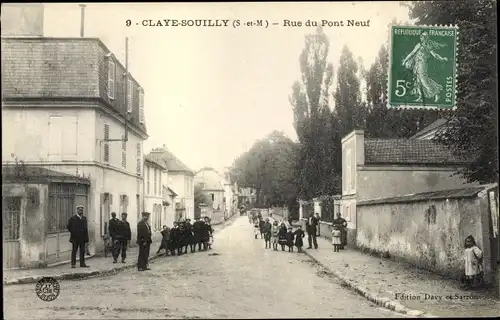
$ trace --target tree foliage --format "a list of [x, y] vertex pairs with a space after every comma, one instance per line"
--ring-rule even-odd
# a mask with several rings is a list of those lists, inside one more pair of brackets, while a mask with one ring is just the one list
[[307, 199], [327, 193], [333, 193], [338, 186], [338, 179], [334, 179], [335, 172], [331, 170], [333, 159], [331, 151], [332, 141], [331, 135], [332, 131], [331, 114], [329, 103], [330, 90], [333, 80], [333, 65], [327, 62], [329, 50], [329, 40], [319, 27], [316, 33], [307, 35], [305, 39], [305, 46], [299, 58], [301, 79], [293, 84], [290, 99], [294, 116], [294, 124], [300, 144], [299, 156], [296, 166], [299, 185], [299, 194], [301, 198]]
[[212, 201], [211, 199], [205, 191], [203, 191], [203, 186], [200, 182], [194, 186], [194, 205], [196, 209], [199, 208], [200, 204], [204, 204], [205, 205], [210, 206], [212, 205]]
[[249, 151], [243, 154], [235, 160], [229, 173], [231, 180], [237, 182], [239, 186], [256, 188], [257, 192], [257, 205], [275, 205], [279, 206], [288, 205], [297, 201], [297, 197], [295, 175], [295, 168], [298, 151], [297, 145], [290, 139], [281, 132], [274, 131], [263, 139], [256, 141]]
[[464, 156], [471, 160], [470, 164], [459, 173], [470, 181], [477, 181], [482, 183], [498, 181], [498, 150], [497, 127], [498, 117], [496, 67], [497, 42], [496, 27], [496, 1], [490, 0], [478, 0], [476, 1], [431, 1], [410, 3], [410, 17], [416, 19], [418, 24], [435, 25], [457, 25], [459, 29], [457, 110], [445, 116], [449, 121], [449, 129], [438, 135], [437, 140], [451, 148], [457, 156]]

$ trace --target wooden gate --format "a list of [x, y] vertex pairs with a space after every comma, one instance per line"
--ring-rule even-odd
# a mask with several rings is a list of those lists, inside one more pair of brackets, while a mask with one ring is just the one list
[[20, 267], [20, 233], [21, 211], [21, 207], [22, 197], [3, 197], [3, 201], [2, 205], [3, 209], [2, 213], [3, 217], [3, 267], [7, 268]]
[[58, 260], [62, 258], [69, 258], [72, 246], [69, 241], [70, 235], [67, 229], [67, 224], [70, 217], [76, 214], [76, 205], [84, 205], [84, 215], [87, 216], [88, 208], [88, 186], [83, 184], [61, 183], [53, 183], [49, 185], [49, 204], [47, 230], [46, 252], [47, 256], [47, 260]]

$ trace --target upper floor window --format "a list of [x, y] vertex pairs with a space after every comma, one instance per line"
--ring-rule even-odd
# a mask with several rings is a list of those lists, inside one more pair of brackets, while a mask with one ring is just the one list
[[107, 94], [110, 99], [115, 99], [116, 87], [116, 65], [114, 61], [110, 58], [108, 62], [108, 90]]
[[150, 192], [150, 167], [148, 166], [145, 167], [147, 179], [147, 193], [149, 196]]
[[142, 124], [146, 123], [145, 122], [144, 105], [144, 93], [142, 88], [140, 88], [139, 91], [139, 122]]
[[154, 193], [152, 194], [157, 195], [157, 169], [155, 168], [153, 168], [154, 172]]

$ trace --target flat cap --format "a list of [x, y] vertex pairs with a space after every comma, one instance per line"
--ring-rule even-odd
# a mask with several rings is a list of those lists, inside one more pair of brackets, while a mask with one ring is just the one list
[[82, 205], [78, 205], [77, 204], [76, 209], [81, 209], [79, 208], [84, 209], [84, 206]]
[[144, 216], [148, 216], [151, 214], [148, 212], [142, 212], [141, 215]]

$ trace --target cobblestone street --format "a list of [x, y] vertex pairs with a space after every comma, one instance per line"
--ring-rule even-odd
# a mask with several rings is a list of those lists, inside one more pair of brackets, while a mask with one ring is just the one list
[[70, 281], [60, 281], [61, 293], [54, 302], [44, 302], [36, 296], [33, 284], [6, 286], [4, 290], [6, 319], [44, 319], [149, 318], [267, 318], [300, 317], [401, 317], [396, 313], [378, 307], [357, 294], [341, 286], [335, 279], [325, 276], [325, 272], [304, 254], [281, 252], [274, 252], [270, 249], [265, 250], [263, 240], [253, 240], [253, 230], [246, 217], [240, 217], [230, 226], [215, 234], [214, 247], [211, 251], [157, 259], [151, 263], [152, 270], [140, 273], [133, 269], [112, 276]]

